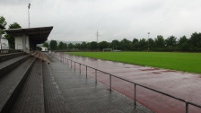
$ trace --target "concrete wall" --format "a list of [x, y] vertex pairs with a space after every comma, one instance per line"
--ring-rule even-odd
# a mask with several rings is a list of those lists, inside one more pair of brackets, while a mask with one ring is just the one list
[[19, 37], [15, 37], [15, 49], [19, 50], [23, 50], [22, 36], [17, 36]]
[[19, 36], [15, 37], [15, 49], [19, 50], [23, 50], [25, 52], [29, 53], [30, 51], [30, 47], [29, 36], [25, 35], [21, 36]]
[[9, 47], [9, 44], [7, 39], [3, 38], [1, 38], [0, 49], [7, 49], [8, 51]]

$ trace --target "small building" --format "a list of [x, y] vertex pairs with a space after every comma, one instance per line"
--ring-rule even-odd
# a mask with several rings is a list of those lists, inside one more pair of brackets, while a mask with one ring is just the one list
[[48, 49], [47, 47], [43, 47], [42, 45], [41, 50], [41, 51], [45, 52], [49, 50]]
[[0, 43], [0, 47], [1, 51], [2, 49], [7, 50], [9, 49], [9, 44], [7, 39], [5, 38], [1, 38], [0, 41], [1, 39]]
[[[7, 47], [8, 46], [9, 48], [8, 43], [8, 41], [7, 40], [3, 38], [1, 32], [0, 33], [0, 54], [3, 53], [7, 53], [9, 51], [5, 50]], [[0, 29], [5, 29], [5, 28], [0, 22]]]
[[53, 26], [49, 26], [51, 27], [45, 27], [31, 28], [27, 28], [13, 29], [9, 29], [4, 31], [8, 33], [6, 34], [9, 34], [13, 36], [14, 36], [15, 40], [15, 49], [17, 50], [21, 50], [28, 53], [33, 50], [36, 50], [36, 46], [37, 44], [41, 44], [45, 42], [47, 39], [50, 33], [53, 28]]

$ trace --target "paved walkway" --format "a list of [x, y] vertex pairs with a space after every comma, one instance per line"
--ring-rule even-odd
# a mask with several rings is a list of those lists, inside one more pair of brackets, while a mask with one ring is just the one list
[[133, 101], [125, 96], [119, 93], [113, 91], [109, 91], [107, 87], [106, 87], [100, 83], [96, 84], [94, 79], [90, 78], [85, 78], [85, 76], [80, 74], [79, 72], [75, 71], [63, 64], [53, 56], [49, 56], [52, 60], [52, 61], [48, 66], [50, 72], [52, 77], [51, 78], [54, 82], [55, 85], [60, 92], [61, 95], [63, 99], [64, 103], [66, 103], [68, 110], [73, 113], [154, 113], [139, 104], [135, 110], [134, 108]]
[[[134, 65], [127, 64], [95, 59], [90, 58], [73, 56], [69, 55], [62, 55], [65, 57], [73, 60], [80, 63], [85, 64], [98, 69], [118, 76], [129, 80], [149, 87], [177, 97], [181, 98], [194, 103], [201, 105], [201, 79], [201, 75], [197, 74], [186, 73], [169, 70], [161, 69], [150, 67], [146, 67]], [[185, 103], [178, 101], [162, 95], [143, 88], [137, 87], [137, 100], [142, 104], [151, 109], [155, 112], [160, 113], [185, 113]], [[112, 78], [112, 88], [132, 99], [133, 99], [133, 85], [125, 82], [121, 80]], [[109, 85], [109, 76], [102, 73], [98, 73], [98, 80], [104, 84]], [[189, 113], [201, 113], [201, 109], [190, 106], [189, 109]], [[93, 70], [88, 69], [88, 75], [94, 77], [95, 74]], [[86, 74], [85, 67], [82, 67], [82, 74]], [[76, 68], [79, 69], [79, 67], [77, 64]], [[73, 66], [74, 68], [74, 63]]]

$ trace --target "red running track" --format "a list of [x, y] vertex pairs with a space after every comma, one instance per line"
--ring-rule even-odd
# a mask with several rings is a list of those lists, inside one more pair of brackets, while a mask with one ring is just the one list
[[[75, 61], [87, 65], [112, 74], [143, 85], [163, 92], [186, 100], [197, 104], [201, 106], [201, 75], [174, 71], [170, 70], [154, 68], [152, 67], [146, 67], [121, 63], [102, 60], [98, 59], [94, 59], [85, 57], [80, 57], [68, 55], [64, 55], [62, 56]], [[163, 95], [149, 90], [141, 87], [137, 86], [137, 101], [148, 108], [157, 113], [185, 113], [185, 103], [179, 101]], [[123, 94], [132, 99], [134, 98], [134, 88], [133, 84], [127, 82], [116, 78], [112, 77], [112, 89], [117, 91]], [[99, 81], [108, 86], [109, 86], [109, 76], [98, 71], [98, 81]], [[189, 106], [189, 113], [201, 113], [201, 109], [193, 106]], [[90, 77], [95, 77], [95, 71], [88, 68], [87, 72]], [[86, 74], [86, 68], [82, 65], [81, 69], [82, 74]], [[79, 65], [75, 65], [76, 68], [79, 69]], [[74, 62], [72, 65], [74, 66]]]

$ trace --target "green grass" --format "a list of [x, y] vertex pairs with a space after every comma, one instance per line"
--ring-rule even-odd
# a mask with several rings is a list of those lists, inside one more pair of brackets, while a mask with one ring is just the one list
[[170, 52], [70, 52], [69, 54], [80, 56], [90, 57], [95, 58], [108, 60], [113, 61], [139, 65], [157, 67], [162, 68], [175, 70], [187, 72], [197, 73], [201, 74], [201, 53], [188, 53]]

